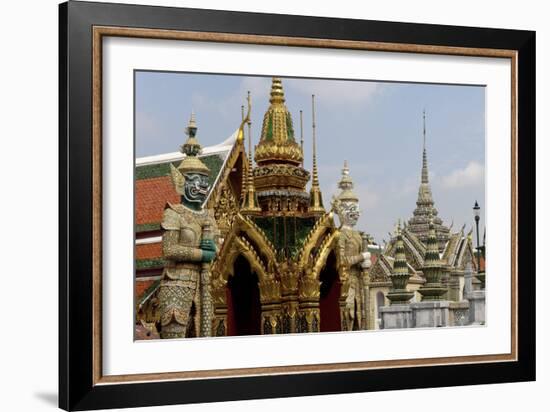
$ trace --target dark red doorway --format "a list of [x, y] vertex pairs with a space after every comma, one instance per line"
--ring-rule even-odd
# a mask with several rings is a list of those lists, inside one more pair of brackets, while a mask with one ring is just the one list
[[320, 331], [322, 332], [341, 331], [341, 323], [339, 302], [341, 287], [336, 266], [336, 258], [333, 252], [331, 252], [327, 259], [326, 263], [320, 274], [320, 279], [321, 283], [320, 290], [320, 299], [319, 303], [320, 309]]
[[235, 261], [234, 266], [234, 275], [228, 281], [227, 288], [228, 312], [227, 316], [228, 322], [228, 335], [232, 336], [253, 335], [257, 335], [261, 334], [261, 306], [257, 275], [251, 271], [251, 268], [248, 262], [243, 256], [239, 256]]

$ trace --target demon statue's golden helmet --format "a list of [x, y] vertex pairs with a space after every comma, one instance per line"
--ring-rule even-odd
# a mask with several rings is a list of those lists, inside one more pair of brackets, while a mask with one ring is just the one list
[[198, 157], [201, 151], [201, 146], [196, 137], [197, 127], [194, 113], [192, 113], [186, 132], [188, 138], [185, 143], [181, 146], [181, 152], [185, 154], [185, 157], [177, 168], [171, 164], [171, 173], [172, 181], [177, 193], [181, 195], [183, 204], [193, 208], [201, 207], [208, 194], [210, 187], [209, 180], [210, 170]]
[[361, 213], [359, 206], [359, 200], [357, 196], [353, 191], [353, 182], [351, 177], [349, 174], [349, 169], [346, 161], [342, 170], [342, 177], [338, 185], [341, 190], [338, 196], [334, 197], [332, 201], [332, 208], [337, 215], [342, 226], [354, 227], [356, 225]]

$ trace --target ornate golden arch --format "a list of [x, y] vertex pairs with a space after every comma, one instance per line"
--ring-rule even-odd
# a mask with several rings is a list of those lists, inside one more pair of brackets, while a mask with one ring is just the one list
[[259, 281], [269, 280], [271, 277], [268, 275], [267, 270], [254, 247], [248, 240], [243, 237], [235, 236], [230, 240], [230, 247], [223, 249], [224, 253], [217, 261], [214, 270], [226, 283], [230, 275], [234, 276], [234, 263], [238, 256], [241, 255], [247, 260], [251, 267], [251, 270], [257, 274]]
[[272, 268], [267, 268], [268, 263], [276, 261], [276, 254], [273, 246], [260, 229], [249, 219], [243, 216], [239, 213], [236, 217], [229, 233], [227, 234], [218, 256], [213, 265], [212, 271], [217, 274], [223, 276], [226, 282], [228, 277], [228, 272], [232, 275], [234, 261], [240, 253], [247, 259], [252, 268], [258, 275], [260, 280], [266, 280], [271, 277]]
[[259, 285], [263, 285], [270, 281], [272, 277], [268, 273], [264, 265], [253, 246], [243, 237], [233, 236], [225, 241], [229, 243], [223, 245], [227, 247], [222, 247], [222, 253], [215, 262], [212, 268], [213, 277], [212, 284], [212, 292], [215, 305], [226, 305], [226, 288], [230, 276], [234, 276], [234, 264], [238, 256], [243, 256], [250, 265], [252, 271], [257, 274]]
[[243, 216], [239, 213], [236, 217], [232, 233], [236, 235], [240, 232], [244, 232], [252, 242], [258, 254], [263, 256], [266, 262], [276, 262], [276, 255], [275, 248], [263, 232], [251, 219]]
[[340, 233], [337, 229], [324, 238], [320, 245], [319, 252], [316, 257], [315, 262], [312, 268], [311, 276], [317, 280], [319, 280], [320, 273], [322, 269], [325, 265], [328, 257], [331, 252], [334, 252], [337, 260], [337, 268], [339, 276], [341, 281], [344, 281], [346, 277], [345, 271], [342, 269], [342, 265], [338, 264], [340, 260], [338, 244]]
[[334, 225], [333, 220], [333, 216], [332, 212], [320, 217], [317, 221], [305, 240], [303, 249], [299, 256], [298, 261], [300, 267], [306, 267], [310, 258], [311, 252], [315, 246], [317, 246], [323, 237]]

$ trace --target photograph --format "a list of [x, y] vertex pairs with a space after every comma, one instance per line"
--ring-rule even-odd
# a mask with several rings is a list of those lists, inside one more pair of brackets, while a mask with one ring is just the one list
[[134, 211], [135, 233], [134, 340], [362, 331], [419, 328], [485, 327], [486, 232], [485, 211], [486, 86], [482, 85], [375, 81], [340, 79], [200, 73], [135, 69], [134, 74]]

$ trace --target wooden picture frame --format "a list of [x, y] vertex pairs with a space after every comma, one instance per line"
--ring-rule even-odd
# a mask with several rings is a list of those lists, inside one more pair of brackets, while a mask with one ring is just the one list
[[[535, 380], [535, 212], [535, 32], [524, 31], [310, 17], [98, 3], [72, 2], [60, 4], [59, 46], [60, 54], [59, 85], [60, 162], [59, 383], [59, 407], [68, 410], [80, 410], [326, 394]], [[512, 240], [511, 353], [503, 354], [425, 359], [376, 361], [332, 364], [303, 365], [115, 376], [102, 376], [101, 274], [102, 250], [102, 175], [101, 168], [102, 92], [101, 85], [102, 39], [106, 36], [306, 47], [503, 58], [512, 61], [512, 104], [510, 113], [512, 136], [512, 199]]]

